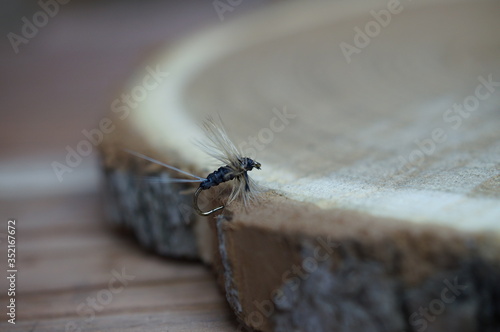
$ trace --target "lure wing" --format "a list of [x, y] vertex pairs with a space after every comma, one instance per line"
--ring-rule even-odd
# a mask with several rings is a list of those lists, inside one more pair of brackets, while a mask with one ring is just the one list
[[219, 120], [217, 121], [210, 117], [203, 123], [203, 129], [209, 141], [208, 143], [198, 142], [198, 143], [205, 151], [208, 154], [226, 165], [234, 166], [239, 165], [242, 154], [230, 139], [223, 125], [222, 120], [219, 115]]

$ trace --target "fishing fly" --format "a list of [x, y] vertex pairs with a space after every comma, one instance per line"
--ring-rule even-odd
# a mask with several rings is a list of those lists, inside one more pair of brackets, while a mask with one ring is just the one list
[[241, 152], [231, 141], [224, 128], [221, 119], [220, 123], [216, 123], [213, 118], [209, 118], [204, 122], [202, 127], [208, 139], [207, 143], [198, 144], [204, 149], [206, 153], [224, 164], [205, 178], [197, 176], [134, 151], [125, 149], [129, 153], [138, 157], [160, 165], [195, 179], [174, 179], [162, 180], [162, 182], [187, 182], [200, 183], [194, 195], [193, 204], [195, 211], [202, 216], [207, 216], [224, 208], [225, 204], [205, 212], [201, 211], [198, 205], [198, 198], [201, 192], [209, 189], [222, 183], [233, 180], [232, 190], [226, 203], [226, 205], [238, 199], [243, 201], [244, 205], [248, 206], [250, 202], [255, 200], [258, 194], [261, 190], [257, 184], [249, 177], [248, 172], [254, 169], [261, 169], [261, 164], [253, 159], [244, 156]]

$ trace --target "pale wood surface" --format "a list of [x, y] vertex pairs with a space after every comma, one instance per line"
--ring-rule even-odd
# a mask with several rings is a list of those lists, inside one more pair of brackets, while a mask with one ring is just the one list
[[[474, 96], [482, 78], [500, 81], [497, 33], [500, 27], [498, 2], [490, 1], [479, 2], [453, 1], [403, 3], [399, 14], [358, 54], [352, 54], [348, 63], [339, 46], [343, 42], [354, 45], [354, 26], [362, 27], [373, 18], [369, 11], [383, 9], [387, 2], [376, 2], [303, 5], [294, 2], [285, 13], [270, 10], [225, 29], [221, 28], [167, 49], [149, 60], [171, 73], [161, 87], [151, 92], [139, 112], [134, 113], [131, 120], [157, 152], [170, 148], [179, 154], [175, 157], [208, 172], [208, 159], [191, 141], [202, 137], [197, 124], [208, 114], [221, 114], [237, 145], [245, 147], [252, 146], [250, 136], [257, 137], [262, 130], [269, 127], [275, 109], [295, 114], [283, 131], [278, 132], [257, 152], [257, 158], [264, 166], [263, 171], [251, 173], [257, 180], [293, 199], [314, 203], [320, 207], [357, 210], [380, 216], [401, 218], [409, 221], [438, 223], [465, 230], [498, 230], [498, 171], [500, 145], [498, 107], [500, 92], [498, 86], [472, 111], [453, 119], [444, 115], [456, 104], [463, 104], [467, 96]], [[431, 140], [434, 129], [440, 129], [442, 138], [427, 155], [415, 142]], [[480, 92], [488, 93], [486, 86]], [[129, 88], [136, 84], [132, 79]]]

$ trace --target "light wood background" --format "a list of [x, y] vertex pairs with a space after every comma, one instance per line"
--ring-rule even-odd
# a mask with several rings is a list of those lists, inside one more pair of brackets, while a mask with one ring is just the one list
[[[376, 3], [362, 2], [357, 4], [333, 3], [328, 6], [321, 2], [301, 7], [300, 1], [283, 13], [284, 6], [240, 22], [231, 29], [221, 29], [177, 46], [174, 52], [168, 48], [149, 60], [172, 74], [161, 86], [150, 93], [140, 112], [133, 113], [131, 121], [158, 152], [170, 146], [189, 164], [205, 165], [209, 159], [192, 143], [192, 137], [202, 138], [197, 125], [205, 116], [216, 113], [221, 114], [237, 145], [257, 150], [256, 158], [264, 165], [265, 172], [252, 172], [252, 176], [290, 198], [314, 203], [322, 208], [340, 208], [422, 223], [431, 222], [471, 231], [498, 230], [498, 170], [500, 147], [498, 105], [500, 100], [498, 86], [481, 87], [480, 92], [488, 95], [481, 101], [474, 95], [485, 80], [500, 81], [498, 4], [491, 2], [443, 1], [438, 4], [422, 3], [400, 3], [400, 14], [393, 14], [390, 23], [371, 39], [367, 46], [346, 58], [340, 46], [344, 43], [354, 45], [355, 29], [375, 20], [369, 10], [384, 10], [386, 1]], [[282, 131], [275, 131], [271, 139], [261, 133], [269, 129], [271, 120], [284, 110], [293, 116]], [[477, 102], [472, 111], [458, 112], [452, 108], [469, 100], [472, 96]], [[258, 150], [251, 139], [261, 135]]]

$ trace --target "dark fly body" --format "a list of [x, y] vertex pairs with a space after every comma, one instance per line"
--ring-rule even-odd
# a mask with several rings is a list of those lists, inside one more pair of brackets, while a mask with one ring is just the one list
[[210, 118], [204, 123], [203, 128], [209, 140], [208, 143], [200, 143], [201, 147], [210, 155], [225, 164], [210, 174], [205, 178], [200, 177], [166, 164], [137, 152], [130, 150], [124, 150], [140, 158], [147, 160], [196, 179], [171, 179], [161, 182], [199, 182], [200, 184], [194, 195], [194, 208], [198, 214], [205, 216], [209, 215], [224, 208], [224, 205], [205, 212], [201, 211], [198, 206], [198, 199], [199, 195], [203, 190], [207, 190], [222, 183], [234, 180], [234, 184], [226, 205], [237, 199], [241, 199], [246, 206], [253, 201], [261, 190], [248, 175], [248, 172], [255, 168], [260, 170], [261, 164], [248, 157], [243, 157], [241, 153], [232, 142], [229, 138], [221, 123], [217, 125], [214, 120]]

